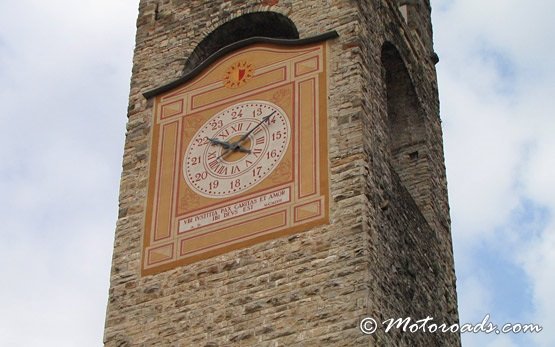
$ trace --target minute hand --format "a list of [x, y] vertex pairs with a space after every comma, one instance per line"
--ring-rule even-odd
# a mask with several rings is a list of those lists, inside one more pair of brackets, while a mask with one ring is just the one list
[[262, 118], [261, 122], [259, 122], [256, 126], [246, 133], [236, 142], [233, 144], [238, 144], [245, 140], [250, 134], [265, 122], [269, 121], [270, 117], [277, 112], [274, 110], [273, 112], [266, 116]]

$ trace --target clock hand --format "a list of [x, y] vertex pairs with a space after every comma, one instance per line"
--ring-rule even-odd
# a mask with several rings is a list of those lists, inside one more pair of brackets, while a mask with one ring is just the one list
[[[250, 150], [247, 150], [243, 148], [240, 144], [246, 140], [249, 135], [265, 122], [269, 122], [269, 120], [274, 113], [276, 113], [275, 109], [273, 112], [272, 112], [268, 115], [262, 118], [262, 120], [253, 128], [249, 131], [243, 135], [236, 141], [230, 144], [228, 148], [232, 151], [237, 151], [243, 152], [250, 153]], [[226, 154], [228, 152], [224, 153], [219, 157], [221, 157]]]
[[231, 143], [224, 141], [219, 140], [215, 138], [207, 138], [211, 143], [216, 145], [220, 145], [227, 149], [229, 149], [232, 145]]
[[240, 137], [236, 142], [230, 143], [222, 141], [212, 138], [208, 138], [208, 140], [215, 144], [221, 144], [226, 150], [219, 156], [215, 159], [217, 160], [224, 157], [231, 152], [237, 151], [247, 153], [251, 153], [251, 151], [245, 148], [240, 145], [246, 138], [260, 126], [265, 122], [269, 122], [269, 120], [274, 113], [276, 113], [276, 109], [268, 115], [262, 118], [262, 119], [256, 126], [246, 133]]
[[239, 145], [236, 145], [232, 148], [227, 146], [220, 156], [219, 156], [215, 159], [218, 160], [221, 158], [223, 158], [232, 152], [237, 151], [245, 153], [251, 153], [251, 149], [247, 149]]
[[217, 144], [221, 145], [226, 149], [231, 149], [232, 147], [236, 150], [240, 152], [247, 153], [251, 153], [251, 151], [239, 145], [235, 146], [228, 142], [219, 140], [214, 138], [206, 138], [213, 144]]
[[243, 135], [240, 139], [232, 144], [233, 145], [239, 144], [240, 143], [246, 139], [250, 134], [265, 122], [269, 122], [270, 117], [275, 113], [277, 112], [275, 110], [268, 115], [262, 118], [262, 120], [253, 128], [248, 132]]
[[232, 152], [232, 150], [228, 148], [222, 152], [223, 153], [214, 160], [218, 161], [221, 158], [225, 157], [227, 155]]
[[236, 151], [244, 153], [251, 153], [251, 150], [239, 145], [237, 145], [237, 147], [233, 150]]

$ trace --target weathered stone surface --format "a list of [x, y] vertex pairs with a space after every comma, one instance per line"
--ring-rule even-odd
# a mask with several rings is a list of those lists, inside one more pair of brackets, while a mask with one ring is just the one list
[[[358, 330], [359, 319], [367, 316], [382, 320], [399, 317], [424, 318], [431, 315], [437, 322], [454, 323], [458, 321], [439, 106], [432, 45], [429, 1], [409, 8], [406, 22], [392, 0], [302, 0], [258, 1], [140, 0], [120, 197], [104, 342], [107, 346], [460, 346], [459, 334], [382, 332], [367, 337]], [[330, 42], [329, 117], [331, 224], [302, 233], [263, 243], [152, 276], [140, 277], [140, 269], [144, 208], [147, 191], [152, 103], [143, 97], [142, 93], [179, 78], [184, 71], [187, 58], [202, 39], [220, 25], [243, 14], [270, 10], [288, 17], [295, 23], [301, 39], [335, 29], [340, 37]], [[422, 142], [396, 159], [390, 137], [412, 131], [411, 124], [400, 130], [391, 125], [392, 102], [400, 111], [415, 107], [418, 111], [417, 126]], [[394, 81], [388, 87], [387, 68], [383, 48], [388, 41], [401, 56], [410, 84], [409, 88], [396, 93], [413, 93], [408, 104], [402, 94], [397, 101], [386, 94], [396, 91]], [[410, 166], [411, 160], [418, 160], [415, 167]]]

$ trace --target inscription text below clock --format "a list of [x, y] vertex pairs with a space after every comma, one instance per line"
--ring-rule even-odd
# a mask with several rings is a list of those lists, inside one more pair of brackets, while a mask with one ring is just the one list
[[190, 188], [200, 195], [210, 198], [220, 198], [234, 196], [256, 186], [275, 169], [285, 154], [291, 138], [291, 127], [287, 116], [281, 108], [271, 102], [258, 100], [252, 100], [235, 104], [214, 115], [201, 127], [193, 137], [183, 160], [183, 175]]

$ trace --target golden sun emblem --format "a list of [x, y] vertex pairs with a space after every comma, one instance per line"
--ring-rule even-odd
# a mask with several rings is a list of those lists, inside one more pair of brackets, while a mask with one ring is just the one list
[[228, 88], [235, 88], [239, 87], [243, 85], [252, 78], [254, 70], [252, 64], [245, 61], [240, 61], [231, 65], [227, 70], [224, 77], [224, 86]]

